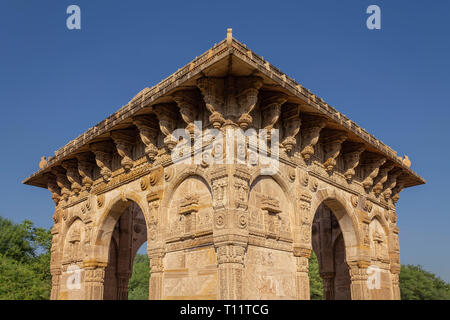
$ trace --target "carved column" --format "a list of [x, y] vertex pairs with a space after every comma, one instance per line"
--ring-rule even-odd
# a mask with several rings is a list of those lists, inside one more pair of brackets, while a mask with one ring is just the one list
[[197, 95], [195, 91], [181, 90], [183, 91], [177, 91], [173, 96], [174, 101], [176, 102], [180, 110], [181, 118], [182, 116], [183, 121], [187, 124], [186, 129], [189, 133], [192, 141], [194, 137], [195, 126], [194, 123], [198, 110], [198, 99]]
[[163, 280], [164, 266], [163, 264], [164, 252], [162, 248], [158, 249], [154, 248], [148, 251], [148, 255], [150, 263], [150, 273], [151, 273], [149, 281], [149, 300], [161, 300], [163, 297]]
[[347, 139], [347, 134], [344, 132], [336, 130], [327, 130], [323, 136], [322, 141], [324, 149], [325, 156], [324, 157], [324, 161], [323, 166], [324, 164], [325, 170], [329, 173], [331, 173], [336, 165], [336, 159], [341, 151], [341, 147], [343, 142]]
[[353, 261], [349, 263], [351, 283], [351, 296], [352, 300], [368, 300], [371, 298], [367, 283], [368, 277], [367, 269], [370, 263], [367, 261]]
[[365, 149], [364, 144], [351, 142], [344, 142], [343, 147], [343, 154], [344, 164], [345, 168], [344, 175], [349, 184], [353, 178], [355, 174], [355, 168], [359, 165], [361, 154]]
[[78, 163], [76, 159], [69, 159], [71, 160], [66, 160], [62, 162], [62, 167], [66, 170], [66, 174], [67, 178], [71, 184], [71, 189], [74, 194], [77, 195], [80, 193], [82, 187], [81, 186], [81, 178], [78, 172]]
[[296, 273], [296, 278], [297, 300], [310, 300], [310, 291], [309, 268], [309, 258], [311, 253], [311, 249], [301, 248], [294, 248], [294, 254], [296, 261], [297, 266]]
[[85, 294], [85, 300], [103, 300], [103, 293], [104, 289], [103, 284], [104, 283], [105, 269], [108, 263], [104, 263], [96, 261], [90, 262], [84, 262], [83, 265], [84, 272]]
[[399, 283], [399, 276], [401, 269], [400, 259], [399, 234], [399, 230], [396, 224], [397, 220], [397, 215], [394, 209], [388, 210], [389, 232], [389, 250], [390, 266], [392, 289], [392, 296], [394, 300], [399, 300], [401, 299]]
[[293, 150], [297, 143], [296, 136], [300, 130], [301, 122], [299, 115], [299, 106], [296, 104], [284, 104], [283, 107], [285, 109], [282, 115], [283, 126], [284, 130], [283, 139], [281, 146], [285, 149], [288, 154]]
[[230, 245], [222, 244], [217, 247], [218, 270], [219, 282], [219, 293], [218, 300], [238, 300], [242, 299], [242, 287], [244, 267], [244, 259], [245, 247], [237, 245]]
[[104, 181], [108, 182], [112, 175], [111, 164], [113, 149], [113, 144], [109, 141], [104, 141], [100, 142], [92, 143], [90, 146], [91, 151], [95, 154], [96, 165], [100, 168], [100, 173], [104, 180]]
[[93, 171], [95, 167], [95, 160], [91, 152], [86, 152], [84, 153], [78, 154], [76, 155], [78, 162], [78, 172], [81, 177], [82, 189], [84, 191], [89, 192], [93, 184], [94, 179], [93, 175]]
[[175, 111], [175, 108], [173, 104], [159, 104], [155, 106], [154, 111], [159, 121], [160, 130], [164, 134], [165, 138], [164, 137], [164, 142], [170, 152], [176, 145], [177, 141], [173, 136], [173, 131], [175, 130], [176, 124], [177, 115]]
[[126, 172], [130, 170], [133, 166], [132, 149], [135, 143], [135, 135], [134, 130], [119, 130], [111, 132], [111, 136], [116, 146], [117, 151], [119, 155], [122, 159], [121, 164]]
[[140, 137], [145, 146], [145, 153], [148, 160], [152, 163], [154, 162], [156, 157], [158, 153], [157, 142], [158, 132], [159, 134], [158, 121], [154, 117], [150, 116], [138, 116], [133, 118], [133, 122], [139, 130]]
[[320, 131], [325, 127], [327, 120], [325, 117], [308, 115], [306, 114], [301, 117], [302, 121], [302, 129], [301, 133], [302, 147], [301, 155], [302, 155], [305, 161], [309, 161], [312, 156], [313, 156], [315, 152], [314, 148], [318, 141], [320, 135]]

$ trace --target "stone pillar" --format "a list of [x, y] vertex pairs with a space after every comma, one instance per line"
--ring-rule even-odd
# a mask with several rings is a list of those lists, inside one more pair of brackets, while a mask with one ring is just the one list
[[128, 285], [131, 274], [129, 273], [118, 273], [117, 276], [117, 280], [118, 284], [117, 289], [117, 299], [120, 300], [128, 300]]
[[52, 287], [51, 291], [50, 300], [57, 300], [59, 296], [60, 283], [61, 273], [61, 269], [59, 268], [60, 269], [55, 269], [51, 270], [52, 278]]
[[320, 275], [323, 281], [324, 296], [324, 300], [335, 300], [335, 281], [334, 283], [335, 277], [335, 273], [333, 272], [322, 272], [324, 273], [320, 273]]
[[310, 300], [310, 284], [308, 270], [309, 272], [309, 258], [311, 253], [311, 249], [299, 248], [294, 249], [294, 255], [296, 258], [297, 269], [296, 272], [296, 278], [297, 300]]
[[219, 287], [218, 300], [238, 300], [243, 299], [242, 285], [243, 281], [244, 265], [244, 254], [245, 250], [244, 246], [229, 244], [225, 244], [223, 245], [219, 245], [217, 249], [218, 269], [218, 279], [219, 277], [218, 285]]
[[155, 250], [157, 249], [148, 250], [148, 254], [150, 262], [150, 268], [149, 291], [149, 300], [161, 300], [163, 297], [163, 278], [164, 268], [163, 261], [164, 253], [163, 249]]
[[367, 284], [368, 275], [367, 270], [369, 266], [369, 261], [355, 261], [353, 262], [349, 262], [351, 283], [351, 296], [352, 300], [370, 300], [370, 293]]
[[103, 285], [104, 281], [105, 271], [107, 263], [95, 262], [88, 263], [84, 263], [83, 266], [84, 272], [85, 294], [85, 300], [103, 300], [103, 293], [104, 289]]

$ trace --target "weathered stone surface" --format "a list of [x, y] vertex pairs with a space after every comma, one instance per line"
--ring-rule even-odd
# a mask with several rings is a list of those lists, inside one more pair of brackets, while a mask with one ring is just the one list
[[[48, 188], [56, 205], [51, 253], [52, 299], [127, 299], [127, 290], [134, 257], [139, 247], [146, 241], [151, 270], [149, 299], [309, 299], [308, 258], [313, 249], [316, 253], [327, 299], [399, 299], [398, 275], [400, 268], [396, 204], [402, 189], [425, 182], [409, 168], [410, 159], [400, 160], [394, 151], [229, 36], [228, 38], [153, 88], [143, 90], [119, 111], [55, 153], [39, 171], [26, 180], [27, 184]], [[256, 135], [244, 134], [239, 130], [254, 130]], [[271, 148], [278, 141], [279, 149]]]

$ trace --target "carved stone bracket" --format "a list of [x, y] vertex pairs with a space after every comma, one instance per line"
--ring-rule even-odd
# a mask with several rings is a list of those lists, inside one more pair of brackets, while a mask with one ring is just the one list
[[253, 120], [250, 114], [254, 108], [258, 100], [258, 90], [262, 87], [263, 83], [263, 79], [260, 77], [239, 77], [237, 81], [237, 87], [241, 89], [237, 96], [237, 100], [242, 114], [238, 120], [239, 125], [244, 131], [251, 125]]
[[262, 94], [262, 100], [260, 108], [262, 113], [263, 120], [262, 124], [262, 128], [266, 131], [267, 138], [265, 137], [270, 144], [271, 138], [271, 134], [270, 132], [274, 127], [278, 120], [281, 113], [281, 107], [287, 100], [287, 96], [281, 93], [277, 93], [273, 94]]
[[387, 201], [391, 198], [392, 192], [397, 183], [397, 179], [402, 172], [401, 168], [397, 168], [390, 171], [389, 172], [386, 181], [383, 186], [385, 191], [384, 190], [383, 194], [385, 201]]
[[197, 80], [197, 85], [201, 92], [205, 103], [206, 107], [211, 114], [209, 117], [209, 119], [212, 124], [214, 128], [219, 129], [225, 121], [223, 117], [223, 110], [225, 102], [224, 89], [224, 79], [222, 78], [205, 77]]
[[320, 131], [325, 127], [327, 120], [325, 117], [320, 116], [306, 115], [301, 116], [302, 122], [302, 132], [301, 130], [302, 148], [301, 154], [306, 162], [314, 155], [314, 147], [317, 143], [320, 135]]
[[384, 184], [387, 180], [388, 178], [388, 174], [394, 167], [394, 163], [390, 162], [386, 162], [380, 169], [377, 177], [375, 178], [374, 183], [373, 191], [377, 197], [380, 195], [383, 190]]
[[377, 155], [374, 154], [366, 155], [364, 161], [361, 165], [365, 177], [362, 183], [363, 186], [367, 193], [370, 189], [372, 187], [374, 182], [374, 178], [378, 175], [380, 166], [382, 166], [386, 161], [386, 159]]
[[173, 136], [173, 132], [176, 126], [177, 114], [173, 104], [160, 104], [155, 106], [154, 111], [159, 121], [160, 130], [165, 135], [164, 142], [170, 152], [176, 145], [177, 141]]
[[58, 166], [52, 169], [52, 173], [56, 176], [56, 182], [61, 191], [61, 195], [63, 199], [67, 202], [70, 196], [70, 192], [71, 184], [67, 178], [66, 173], [66, 172], [62, 167]]
[[325, 153], [325, 157], [323, 165], [324, 165], [326, 171], [330, 173], [336, 165], [336, 159], [341, 151], [341, 147], [343, 142], [347, 139], [347, 134], [344, 132], [336, 130], [327, 130], [326, 134], [323, 137], [322, 141]]
[[81, 181], [83, 189], [89, 192], [92, 186], [94, 179], [93, 175], [93, 171], [95, 167], [95, 160], [93, 155], [89, 152], [84, 152], [86, 153], [77, 154], [76, 157], [78, 161], [78, 172], [81, 177]]
[[111, 137], [115, 143], [118, 154], [122, 158], [121, 163], [125, 171], [129, 171], [133, 166], [132, 153], [132, 149], [136, 141], [135, 134], [134, 130], [119, 130], [111, 132]]
[[107, 183], [109, 181], [112, 175], [111, 164], [113, 150], [114, 146], [110, 141], [101, 141], [103, 142], [98, 142], [90, 144], [90, 149], [95, 155], [96, 164], [100, 169], [100, 174]]
[[365, 145], [361, 143], [348, 142], [344, 142], [342, 149], [343, 158], [344, 160], [344, 164], [345, 168], [344, 175], [348, 183], [350, 183], [355, 174], [355, 168], [359, 165], [361, 153], [365, 150]]
[[138, 128], [140, 137], [145, 146], [145, 153], [149, 162], [153, 163], [158, 153], [157, 143], [157, 139], [159, 131], [158, 122], [154, 116], [143, 115], [139, 116], [133, 118], [133, 122], [136, 126]]
[[400, 197], [399, 193], [404, 189], [405, 183], [404, 177], [400, 176], [397, 178], [397, 182], [396, 185], [392, 190], [392, 194], [391, 198], [394, 204], [398, 201]]
[[198, 99], [196, 91], [183, 90], [181, 91], [177, 91], [173, 96], [174, 101], [176, 102], [180, 110], [180, 113], [183, 120], [187, 125], [186, 129], [189, 133], [192, 140], [194, 137], [194, 133], [195, 129], [194, 122], [198, 112]]
[[78, 163], [76, 159], [69, 159], [71, 160], [66, 160], [61, 163], [62, 167], [66, 170], [66, 174], [67, 178], [71, 184], [71, 189], [77, 196], [80, 192], [82, 187], [81, 186], [81, 178], [78, 172]]
[[284, 131], [284, 135], [283, 140], [281, 144], [284, 149], [289, 153], [296, 146], [297, 142], [296, 136], [300, 130], [301, 122], [299, 114], [299, 106], [296, 104], [284, 104], [283, 107], [284, 111], [282, 114], [282, 118]]
[[50, 192], [51, 192], [53, 201], [55, 202], [55, 205], [58, 205], [61, 197], [61, 190], [59, 186], [57, 184], [56, 177], [55, 175], [51, 173], [47, 173], [46, 175], [47, 179], [47, 187]]

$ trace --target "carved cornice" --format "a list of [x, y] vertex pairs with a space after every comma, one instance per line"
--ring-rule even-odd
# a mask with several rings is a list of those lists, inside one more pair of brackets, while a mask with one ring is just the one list
[[314, 155], [314, 147], [317, 143], [319, 139], [320, 135], [320, 131], [324, 128], [327, 122], [327, 118], [320, 116], [305, 114], [301, 115], [302, 123], [301, 137], [302, 143], [302, 149], [301, 154], [306, 162]]
[[66, 160], [61, 163], [62, 167], [66, 170], [66, 174], [67, 178], [71, 184], [71, 189], [77, 196], [80, 192], [82, 187], [81, 186], [81, 178], [78, 172], [78, 163], [76, 159], [69, 159], [71, 160]]
[[136, 141], [135, 132], [136, 131], [128, 129], [129, 130], [120, 130], [112, 131], [110, 134], [116, 146], [117, 151], [120, 157], [122, 158], [121, 163], [125, 171], [129, 171], [133, 166], [132, 153], [132, 149]]
[[342, 150], [345, 168], [344, 175], [348, 183], [350, 183], [355, 174], [355, 168], [359, 165], [361, 153], [365, 150], [365, 145], [361, 143], [349, 142], [344, 142], [343, 146], [343, 150]]
[[345, 132], [337, 130], [327, 130], [325, 134], [323, 134], [322, 141], [323, 146], [325, 154], [324, 160], [323, 164], [327, 172], [331, 173], [336, 165], [336, 159], [341, 151], [342, 143], [347, 139], [347, 135]]
[[157, 143], [157, 139], [159, 131], [158, 123], [157, 119], [153, 116], [149, 115], [144, 115], [140, 116], [133, 117], [133, 122], [138, 129], [140, 137], [145, 146], [145, 153], [149, 162], [153, 163], [158, 153]]
[[100, 169], [100, 173], [104, 180], [104, 181], [108, 182], [112, 176], [111, 163], [114, 146], [111, 141], [103, 141], [101, 142], [97, 142], [90, 144], [90, 149], [95, 155], [96, 164]]

